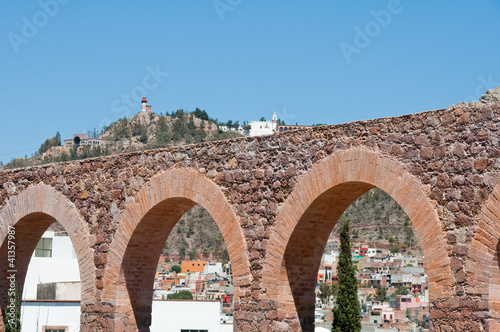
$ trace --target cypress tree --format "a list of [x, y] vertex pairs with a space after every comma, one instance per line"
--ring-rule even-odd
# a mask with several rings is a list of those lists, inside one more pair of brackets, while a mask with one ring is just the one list
[[339, 285], [337, 299], [337, 305], [332, 309], [334, 317], [332, 332], [357, 332], [361, 331], [360, 308], [357, 291], [358, 291], [356, 273], [352, 262], [351, 249], [351, 244], [349, 230], [349, 220], [344, 223], [340, 233], [340, 251], [338, 267], [338, 271]]

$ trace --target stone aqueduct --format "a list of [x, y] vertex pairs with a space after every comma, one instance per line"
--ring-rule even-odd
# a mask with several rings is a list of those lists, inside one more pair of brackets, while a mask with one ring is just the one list
[[478, 105], [294, 131], [263, 137], [253, 137], [125, 154], [0, 172], [0, 256], [2, 269], [0, 279], [0, 303], [5, 307], [7, 288], [7, 229], [9, 225], [16, 228], [17, 278], [21, 290], [29, 259], [38, 240], [49, 225], [56, 219], [64, 226], [72, 240], [78, 259], [82, 284], [81, 331], [149, 331], [154, 273], [162, 246], [176, 222], [192, 206], [200, 204], [213, 216], [226, 242], [233, 268], [235, 292], [235, 331], [312, 331], [314, 327], [314, 294], [315, 276], [328, 235], [343, 212], [355, 199], [372, 188], [378, 187], [390, 194], [402, 207], [413, 223], [425, 254], [431, 304], [430, 317], [433, 331], [500, 331], [500, 273], [498, 256], [500, 233], [500, 104]]

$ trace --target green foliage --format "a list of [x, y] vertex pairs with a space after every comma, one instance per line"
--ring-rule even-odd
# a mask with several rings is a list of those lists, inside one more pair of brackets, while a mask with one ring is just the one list
[[198, 129], [196, 133], [196, 141], [201, 142], [203, 142], [205, 139], [207, 135], [206, 131], [205, 130], [206, 126], [205, 125], [205, 120], [202, 120]]
[[126, 117], [124, 117], [118, 121], [114, 126], [114, 133], [113, 138], [117, 141], [118, 141], [125, 138], [130, 138], [130, 132], [128, 126], [128, 121]]
[[166, 147], [169, 145], [171, 137], [170, 136], [170, 132], [169, 127], [164, 116], [160, 116], [159, 120], [156, 127], [155, 134], [155, 139], [153, 143], [151, 145], [152, 148], [159, 148]]
[[172, 123], [172, 134], [171, 138], [172, 140], [177, 142], [182, 140], [186, 136], [187, 122], [184, 116], [184, 112], [182, 110], [178, 110], [175, 114], [179, 114], [176, 118]]
[[338, 292], [338, 283], [336, 283], [332, 285], [330, 285], [326, 283], [321, 283], [319, 287], [319, 297], [322, 303], [324, 304], [328, 304], [331, 298], [335, 298], [337, 296]]
[[352, 235], [352, 237], [356, 239], [357, 238], [359, 238], [359, 232], [357, 230], [353, 230]]
[[177, 118], [183, 118], [185, 114], [186, 113], [182, 110], [184, 109], [178, 109], [176, 112], [172, 113], [172, 117]]
[[379, 239], [385, 239], [389, 240], [392, 235], [393, 238], [392, 243], [410, 244], [410, 240], [412, 246], [419, 246], [419, 242], [416, 236], [412, 225], [407, 215], [397, 202], [389, 195], [380, 189], [376, 188], [369, 191], [356, 200], [346, 211], [340, 218], [340, 225], [349, 217], [353, 222], [352, 226], [369, 226], [356, 228], [359, 232], [359, 238], [363, 242], [372, 239], [371, 241]]
[[218, 131], [220, 132], [215, 132], [212, 136], [207, 139], [207, 141], [215, 141], [228, 139], [232, 138], [241, 137], [241, 135], [237, 133], [233, 132], [226, 132]]
[[393, 253], [399, 253], [400, 251], [400, 247], [398, 246], [393, 246], [392, 248], [391, 246], [390, 252]]
[[147, 130], [146, 126], [142, 125], [138, 123], [135, 123], [132, 130], [132, 135], [138, 137], [138, 140], [143, 143], [146, 143], [148, 139]]
[[191, 114], [192, 114], [196, 117], [203, 120], [209, 120], [208, 114], [207, 114], [205, 110], [201, 110], [198, 108], [196, 108], [195, 111], [191, 112]]
[[349, 220], [343, 224], [340, 234], [340, 251], [338, 267], [339, 286], [337, 300], [337, 304], [333, 309], [334, 318], [332, 331], [337, 332], [342, 332], [346, 331], [359, 332], [361, 329], [360, 310], [360, 306], [357, 293], [358, 289], [357, 280], [352, 261], [351, 250], [351, 245], [349, 229]]
[[189, 300], [193, 300], [193, 296], [191, 292], [187, 290], [182, 290], [176, 293], [170, 294], [167, 295], [167, 299], [178, 299]]
[[407, 245], [411, 245], [412, 241], [414, 242], [414, 232], [412, 227], [407, 225], [406, 224], [404, 229], [405, 237], [405, 244]]
[[192, 250], [196, 250], [197, 253], [202, 253], [205, 258], [211, 257], [215, 260], [226, 263], [230, 260], [224, 240], [216, 223], [207, 211], [198, 205], [188, 211], [179, 221], [172, 231], [166, 242], [172, 243], [175, 249], [182, 255]]
[[405, 286], [401, 285], [398, 285], [396, 288], [395, 292], [394, 293], [393, 292], [394, 296], [401, 295], [406, 295], [408, 294], [408, 290]]
[[171, 268], [171, 272], [172, 271], [176, 273], [180, 273], [181, 271], [181, 266], [177, 265], [173, 265]]
[[379, 286], [378, 286], [376, 291], [375, 298], [378, 302], [379, 301], [383, 302], [388, 300], [387, 292], [385, 287]]
[[187, 143], [194, 143], [196, 140], [197, 133], [196, 129], [197, 129], [195, 124], [193, 115], [190, 115], [186, 126], [186, 132], [184, 135], [184, 137]]
[[[115, 153], [130, 152], [140, 149], [150, 149], [167, 147], [172, 144], [195, 143], [203, 142], [207, 140], [214, 141], [242, 136], [238, 133], [232, 132], [217, 134], [206, 130], [213, 123], [218, 121], [209, 117], [206, 111], [197, 109], [189, 114], [180, 109], [172, 113], [172, 119], [156, 114], [150, 114], [151, 125], [147, 127], [138, 123], [132, 119], [122, 118], [99, 131], [95, 128], [87, 132], [90, 137], [97, 137], [102, 134], [106, 135], [104, 139], [113, 140], [117, 142], [127, 141], [131, 143], [133, 138], [144, 144], [142, 147], [130, 146], [125, 147], [120, 143], [99, 147], [91, 148], [87, 146], [76, 147], [69, 151], [62, 151], [59, 155], [39, 157], [53, 146], [60, 146], [62, 142], [59, 132], [52, 138], [45, 141], [31, 158], [26, 157], [13, 159], [2, 168], [9, 169], [58, 162], [82, 159], [103, 156]], [[238, 120], [231, 125], [238, 126]], [[150, 140], [148, 136], [152, 136], [155, 138]]]
[[61, 146], [62, 140], [61, 142], [61, 137], [59, 132], [57, 132], [55, 136], [50, 139], [48, 139], [43, 143], [41, 145], [39, 149], [38, 150], [38, 155], [40, 155], [44, 153], [53, 147]]
[[194, 260], [198, 255], [198, 253], [195, 249], [191, 249], [188, 253], [190, 260]]
[[165, 260], [166, 263], [170, 262], [172, 260], [170, 258], [166, 257]]

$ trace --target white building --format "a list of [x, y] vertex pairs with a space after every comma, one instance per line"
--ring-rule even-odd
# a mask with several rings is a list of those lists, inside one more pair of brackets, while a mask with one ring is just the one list
[[375, 248], [368, 248], [368, 251], [367, 256], [370, 257], [375, 257], [377, 253], [377, 249]]
[[223, 272], [222, 264], [221, 262], [217, 262], [213, 263], [209, 262], [204, 268], [203, 273], [203, 275], [211, 275], [222, 276]]
[[275, 133], [277, 128], [277, 117], [276, 113], [273, 113], [272, 117], [272, 121], [251, 121], [250, 124], [250, 136], [254, 136], [269, 135]]
[[95, 147], [99, 146], [104, 147], [109, 144], [110, 144], [110, 141], [102, 139], [95, 137], [89, 137], [89, 134], [74, 134], [72, 139], [67, 139], [63, 141], [63, 146], [68, 148], [82, 146], [88, 146], [92, 148]]
[[[30, 261], [25, 281], [22, 299], [21, 312], [22, 332], [42, 332], [52, 330], [70, 332], [76, 332], [80, 330], [81, 297], [80, 278], [78, 262], [71, 240], [68, 236], [61, 236], [53, 231], [46, 231], [40, 240]], [[216, 332], [228, 332], [233, 330], [233, 324], [221, 323], [221, 301], [185, 301], [177, 300], [161, 301], [152, 300], [152, 320], [151, 331], [163, 331], [161, 332], [188, 330], [205, 330]], [[192, 289], [185, 286], [175, 286], [170, 293]], [[222, 268], [222, 263], [213, 267], [218, 270]]]
[[154, 300], [152, 307], [152, 322], [150, 332], [168, 332], [191, 331], [195, 331], [226, 332], [233, 331], [233, 324], [221, 324], [221, 303], [218, 301], [188, 301], [178, 300], [158, 301]]
[[324, 253], [323, 258], [323, 262], [324, 264], [331, 265], [338, 260], [339, 253], [340, 252], [331, 250], [331, 251]]
[[57, 236], [58, 234], [52, 231], [46, 231], [37, 245], [29, 264], [23, 291], [21, 308], [22, 332], [39, 332], [52, 329], [62, 329], [68, 332], [77, 332], [80, 328], [80, 313], [81, 285], [77, 258], [69, 236]]
[[145, 97], [143, 97], [141, 101], [141, 112], [151, 114], [151, 106], [149, 105], [147, 105], [147, 98]]

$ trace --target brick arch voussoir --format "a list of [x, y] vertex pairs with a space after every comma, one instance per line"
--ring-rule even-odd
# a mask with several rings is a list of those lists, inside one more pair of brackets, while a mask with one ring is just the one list
[[488, 199], [483, 207], [479, 216], [479, 222], [474, 239], [471, 243], [469, 251], [469, 258], [466, 264], [465, 269], [467, 273], [467, 289], [468, 293], [478, 295], [487, 300], [490, 315], [493, 320], [488, 326], [491, 331], [500, 329], [500, 259], [499, 255], [500, 249], [500, 181], [495, 186]]
[[105, 279], [103, 297], [103, 301], [120, 305], [130, 306], [129, 300], [118, 294], [123, 284], [121, 269], [127, 246], [143, 217], [156, 205], [171, 198], [186, 198], [201, 206], [208, 211], [220, 229], [227, 247], [232, 266], [234, 285], [236, 295], [240, 286], [250, 284], [251, 280], [250, 264], [248, 258], [246, 241], [237, 216], [233, 208], [219, 187], [212, 181], [194, 170], [188, 169], [175, 168], [164, 171], [152, 177], [140, 190], [133, 200], [126, 207], [119, 221], [119, 227], [111, 245], [108, 262], [104, 275]]
[[387, 156], [383, 156], [378, 153], [360, 148], [352, 148], [327, 157], [302, 176], [285, 202], [280, 208], [271, 234], [263, 268], [263, 275], [262, 288], [266, 290], [265, 299], [282, 298], [278, 295], [288, 288], [282, 284], [286, 280], [281, 271], [286, 248], [294, 230], [303, 214], [316, 198], [327, 190], [339, 185], [351, 182], [363, 182], [379, 188], [388, 193], [404, 210], [412, 222], [421, 243], [426, 260], [427, 271], [429, 278], [429, 292], [431, 301], [447, 298], [453, 293], [453, 277], [451, 271], [450, 262], [446, 248], [446, 241], [438, 214], [433, 207], [419, 180], [397, 162]]
[[20, 231], [19, 224], [25, 217], [31, 214], [40, 213], [58, 221], [64, 228], [70, 238], [78, 260], [79, 271], [81, 284], [81, 305], [94, 303], [96, 291], [95, 284], [95, 275], [94, 252], [91, 246], [88, 225], [79, 213], [73, 203], [65, 196], [48, 185], [39, 184], [30, 186], [18, 194], [9, 198], [0, 211], [0, 243], [3, 244], [7, 237], [8, 226], [12, 226], [16, 228], [16, 232]]

